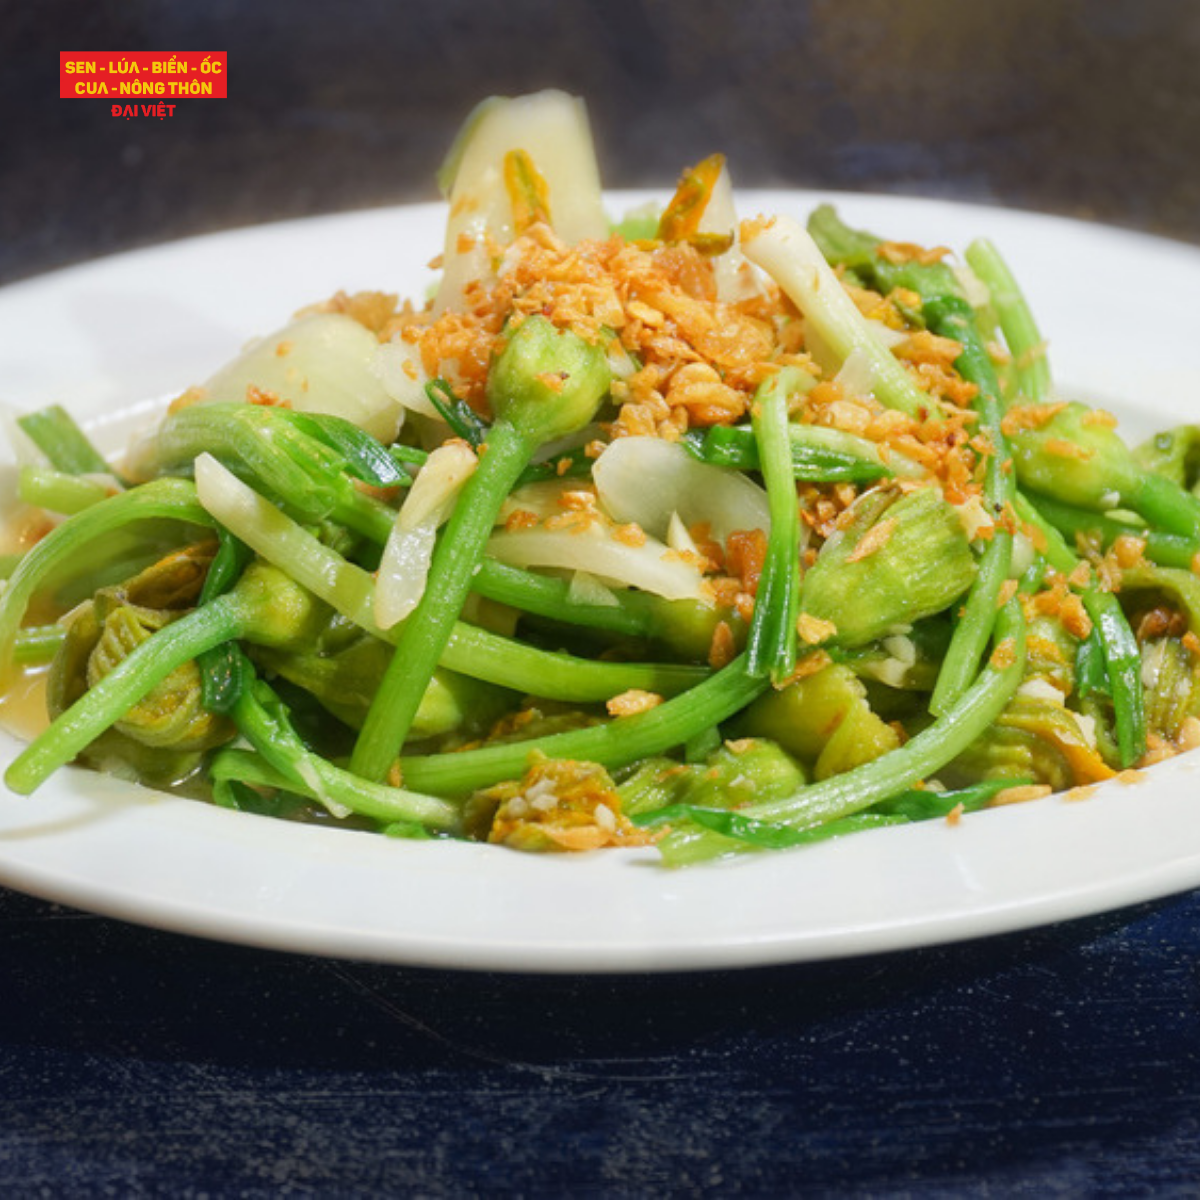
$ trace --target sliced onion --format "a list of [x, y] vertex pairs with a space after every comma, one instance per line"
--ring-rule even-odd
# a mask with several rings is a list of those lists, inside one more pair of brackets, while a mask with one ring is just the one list
[[635, 587], [671, 599], [696, 598], [701, 595], [702, 573], [692, 561], [672, 551], [660, 541], [649, 537], [639, 546], [616, 540], [601, 521], [585, 528], [548, 529], [543, 526], [495, 533], [489, 542], [488, 552], [491, 557], [513, 566], [561, 569], [573, 572], [584, 571], [609, 584]]
[[764, 290], [765, 277], [744, 255], [738, 245], [739, 223], [735, 205], [733, 187], [727, 165], [723, 165], [715, 182], [698, 226], [700, 233], [732, 235], [733, 241], [729, 249], [712, 259], [717, 297], [721, 302], [736, 303], [761, 294]]
[[388, 540], [377, 577], [373, 617], [381, 629], [389, 629], [403, 619], [417, 606], [424, 591], [436, 541], [437, 526], [431, 522], [407, 529], [394, 526]]
[[377, 575], [374, 608], [375, 622], [383, 629], [391, 628], [415, 608], [424, 593], [438, 529], [450, 516], [462, 488], [474, 470], [477, 460], [470, 448], [459, 442], [450, 442], [434, 451], [422, 467], [404, 501], [384, 549]]
[[469, 119], [443, 173], [451, 207], [445, 237], [443, 277], [434, 304], [435, 314], [461, 307], [468, 282], [491, 277], [492, 264], [487, 241], [503, 246], [511, 242], [515, 234], [512, 207], [503, 176], [504, 157], [511, 151], [524, 149], [547, 184], [550, 219], [556, 233], [570, 244], [585, 238], [604, 238], [607, 232], [598, 168], [584, 102], [559, 91], [549, 90], [511, 99], [498, 97], [483, 103]]
[[669, 521], [666, 542], [670, 549], [679, 553], [699, 554], [698, 547], [677, 511], [673, 512]]
[[834, 378], [833, 382], [840, 388], [844, 396], [851, 399], [868, 397], [873, 393], [876, 381], [876, 370], [868, 354], [856, 347], [849, 354]]
[[318, 313], [302, 317], [273, 334], [253, 343], [203, 385], [207, 401], [244, 402], [250, 385], [275, 395], [296, 411], [334, 415], [350, 421], [385, 443], [394, 441], [403, 420], [404, 409], [388, 394], [374, 371], [379, 342], [371, 331], [343, 313]]
[[372, 369], [385, 392], [403, 408], [425, 416], [440, 419], [440, 415], [428, 398], [425, 389], [429, 379], [421, 363], [420, 354], [415, 346], [396, 335], [390, 341], [377, 345]]
[[766, 491], [739, 472], [697, 461], [682, 446], [652, 437], [624, 437], [608, 445], [593, 465], [593, 475], [602, 508], [618, 523], [636, 523], [651, 537], [666, 538], [673, 514], [677, 513], [687, 528], [706, 522], [713, 536], [723, 542], [734, 530], [770, 529], [769, 509]]
[[502, 506], [497, 519], [497, 524], [505, 524], [510, 516], [517, 512], [531, 513], [541, 520], [564, 513], [567, 506], [561, 500], [567, 492], [591, 492], [590, 486], [577, 480], [557, 479], [557, 478], [524, 485], [510, 493]]
[[584, 605], [593, 605], [615, 607], [620, 603], [613, 591], [602, 583], [593, 575], [584, 571], [577, 571], [572, 575], [568, 591], [568, 599], [573, 603]]

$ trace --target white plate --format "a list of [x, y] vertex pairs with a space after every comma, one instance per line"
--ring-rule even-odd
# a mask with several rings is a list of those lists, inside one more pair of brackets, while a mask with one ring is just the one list
[[[63, 771], [31, 799], [0, 794], [0, 883], [74, 906], [176, 931], [281, 949], [420, 965], [516, 971], [657, 971], [791, 962], [906, 948], [1025, 928], [1144, 901], [1200, 885], [1200, 809], [1194, 755], [1150, 770], [1141, 784], [1107, 783], [1085, 801], [1049, 800], [972, 815], [955, 828], [942, 821], [869, 833], [796, 851], [674, 872], [657, 867], [652, 851], [543, 858], [469, 844], [414, 844], [231, 813], [77, 771]], [[425, 265], [440, 246], [441, 208], [426, 206], [322, 218], [217, 235], [113, 258], [0, 290], [0, 399], [19, 411], [58, 401], [114, 437], [136, 405], [206, 377], [249, 337], [277, 327], [295, 309], [338, 289], [381, 288], [419, 297], [430, 278]], [[895, 198], [748, 193], [741, 198], [742, 214], [789, 210], [802, 218], [819, 199], [834, 198], [848, 219], [896, 238], [961, 248], [978, 235], [999, 243], [1035, 305], [1061, 386], [1117, 409], [1133, 436], [1200, 412], [1200, 348], [1193, 297], [1200, 293], [1200, 249], [1068, 221], [983, 208]], [[18, 744], [4, 735], [0, 755], [7, 764]], [[614, 196], [614, 212], [644, 197]]]

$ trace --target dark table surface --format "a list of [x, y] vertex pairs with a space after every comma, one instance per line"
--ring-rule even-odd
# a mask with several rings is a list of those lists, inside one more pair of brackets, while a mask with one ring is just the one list
[[[1193, 1195], [1200, 1193], [1200, 893], [1016, 936], [847, 962], [679, 976], [550, 978], [449, 973], [309, 958], [214, 944], [115, 922], [0, 890], [0, 1191], [7, 1195], [769, 1195], [1068, 1196]], [[737, 181], [931, 194], [1070, 213], [1200, 242], [1200, 9], [1175, 3], [822, 3], [693, 4], [634, 0], [329, 6], [164, 2], [22, 5], [0, 1], [0, 282], [101, 254], [231, 225], [432, 196], [431, 172], [461, 117], [480, 95], [558, 84], [588, 95], [610, 184], [664, 183], [700, 154], [727, 149]], [[170, 121], [114, 121], [101, 103], [56, 100], [59, 49], [227, 49], [231, 99], [183, 106]]]
[[0, 892], [0, 933], [5, 983], [0, 993], [0, 1191], [14, 1195], [474, 1195], [835, 1194], [889, 1196], [1079, 1196], [1194, 1195], [1200, 1172], [1200, 895], [1043, 930], [957, 946], [839, 963], [658, 977], [533, 978], [403, 969], [234, 948], [141, 929]]

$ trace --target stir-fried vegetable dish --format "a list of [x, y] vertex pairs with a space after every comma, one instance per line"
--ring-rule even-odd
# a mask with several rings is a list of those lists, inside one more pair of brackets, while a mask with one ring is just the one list
[[20, 500], [43, 534], [3, 563], [0, 663], [8, 679], [43, 671], [48, 722], [7, 768], [7, 787], [28, 794], [70, 762], [237, 810], [411, 838], [464, 837], [540, 852], [654, 845], [668, 865], [777, 848], [1094, 785], [1200, 744], [1199, 426], [1175, 429], [1131, 450], [1108, 413], [1060, 396], [1030, 307], [996, 248], [982, 240], [954, 253], [850, 227], [828, 206], [801, 223], [782, 213], [739, 214], [721, 155], [687, 169], [666, 205], [609, 217], [582, 104], [557, 92], [482, 104], [466, 125], [440, 177], [449, 202], [437, 287], [429, 299], [343, 292], [314, 305], [177, 398], [119, 459], [106, 460], [61, 407], [21, 417]]

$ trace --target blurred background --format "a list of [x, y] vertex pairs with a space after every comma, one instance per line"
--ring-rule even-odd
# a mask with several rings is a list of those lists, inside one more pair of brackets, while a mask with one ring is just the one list
[[[462, 118], [481, 97], [557, 85], [587, 97], [609, 186], [670, 185], [683, 165], [719, 148], [727, 154], [738, 185], [800, 185], [945, 196], [1078, 215], [1200, 242], [1200, 5], [1176, 0], [737, 0], [502, 0], [346, 0], [342, 3], [133, 0], [0, 1], [0, 282], [101, 254], [230, 226], [435, 197], [433, 174]], [[227, 50], [229, 99], [181, 101], [169, 120], [112, 118], [108, 100], [58, 100], [58, 54], [61, 49]]]

